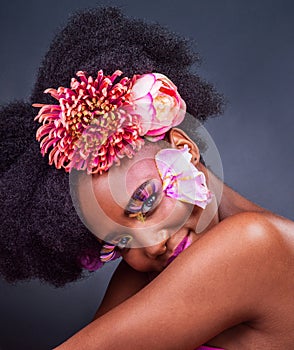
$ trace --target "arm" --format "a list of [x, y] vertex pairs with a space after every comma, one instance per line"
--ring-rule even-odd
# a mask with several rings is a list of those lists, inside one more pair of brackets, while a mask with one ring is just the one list
[[101, 316], [123, 302], [124, 301], [135, 294], [149, 283], [149, 278], [147, 273], [138, 272], [132, 268], [123, 260], [122, 260], [113, 275], [101, 304], [98, 309], [93, 319], [95, 319]]
[[275, 263], [283, 256], [273, 249], [277, 244], [273, 228], [266, 222], [261, 222], [259, 214], [245, 213], [224, 220], [185, 251], [155, 279], [138, 293], [93, 322], [56, 349], [57, 350], [77, 349], [81, 350], [126, 348], [131, 349], [171, 349], [176, 348], [191, 349], [208, 341], [226, 329], [243, 322], [259, 318], [265, 305], [270, 305], [270, 295], [269, 290], [273, 291], [273, 281], [281, 279]]

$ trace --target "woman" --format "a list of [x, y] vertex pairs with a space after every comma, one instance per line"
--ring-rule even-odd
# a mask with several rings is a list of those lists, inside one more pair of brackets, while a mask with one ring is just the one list
[[[222, 184], [204, 165], [197, 145], [180, 129], [174, 128], [183, 117], [184, 103], [190, 113], [202, 120], [221, 111], [221, 99], [210, 86], [202, 82], [188, 70], [193, 58], [182, 41], [157, 27], [124, 19], [116, 10], [104, 10], [103, 15], [89, 12], [74, 18], [53, 43], [40, 71], [31, 102], [53, 103], [51, 98], [45, 101], [41, 91], [51, 86], [68, 86], [69, 79], [79, 70], [85, 70], [95, 78], [98, 69], [103, 68], [110, 74], [119, 68], [131, 78], [122, 85], [131, 90], [133, 102], [141, 98], [134, 86], [154, 72], [165, 75], [152, 77], [167, 84], [174, 93], [169, 95], [179, 102], [179, 110], [174, 119], [159, 132], [163, 125], [148, 125], [145, 104], [137, 106], [144, 122], [137, 134], [144, 139], [136, 138], [129, 149], [123, 155], [120, 166], [114, 168], [110, 157], [107, 165], [100, 163], [94, 170], [97, 175], [79, 175], [74, 181], [76, 205], [80, 215], [96, 236], [82, 228], [72, 210], [69, 197], [65, 190], [68, 181], [62, 170], [55, 170], [38, 157], [38, 146], [30, 141], [33, 128], [26, 119], [32, 112], [29, 106], [18, 104], [6, 108], [5, 113], [10, 112], [11, 123], [23, 116], [27, 131], [22, 137], [24, 142], [10, 150], [3, 165], [4, 177], [8, 185], [3, 197], [18, 209], [22, 204], [15, 201], [15, 188], [23, 190], [22, 196], [31, 200], [32, 205], [18, 215], [18, 221], [6, 215], [4, 222], [10, 237], [5, 238], [1, 266], [2, 272], [9, 281], [37, 276], [59, 286], [81, 275], [81, 264], [91, 270], [121, 253], [125, 262], [120, 264], [98, 313], [99, 318], [59, 348], [139, 348], [194, 348], [204, 343], [228, 349], [241, 348], [292, 348], [293, 313], [291, 301], [293, 285], [290, 266], [293, 262], [293, 240], [290, 235], [293, 223], [272, 214], [250, 202], [225, 186], [220, 204], [214, 194]], [[200, 178], [201, 194], [196, 187], [191, 201], [187, 203], [187, 193], [183, 190], [185, 177], [173, 182], [165, 170], [175, 170], [175, 162], [166, 162], [175, 152], [176, 158], [191, 177]], [[50, 161], [58, 167], [71, 164], [62, 157], [70, 155], [51, 142], [53, 134], [41, 144], [43, 153], [51, 153]], [[61, 104], [54, 108], [42, 106], [37, 119], [43, 123], [46, 113], [53, 120], [59, 113]], [[82, 27], [93, 33], [86, 45], [81, 37], [75, 38], [70, 34]], [[36, 134], [41, 142], [49, 135], [47, 125]], [[20, 264], [12, 267], [11, 260], [17, 254], [22, 257]], [[58, 96], [56, 91], [51, 90], [53, 97], [66, 100], [66, 96]], [[31, 165], [33, 160], [36, 166], [28, 172], [24, 164]], [[14, 175], [16, 171], [22, 174], [16, 185]], [[119, 112], [133, 115], [128, 107]], [[148, 139], [164, 135], [163, 141]], [[4, 146], [11, 145], [11, 139], [6, 138]], [[83, 162], [80, 168], [93, 169]], [[138, 190], [141, 202], [147, 202], [138, 207]], [[142, 201], [142, 192], [150, 194]], [[172, 84], [178, 86], [178, 96]], [[55, 131], [63, 137], [61, 128]], [[64, 218], [70, 212], [69, 223]], [[37, 191], [31, 185], [34, 179]], [[22, 241], [17, 240], [21, 231]], [[87, 78], [79, 73], [81, 80]], [[117, 30], [108, 30], [115, 25]]]
[[[57, 349], [93, 349], [100, 348], [111, 349], [119, 346], [123, 348], [164, 349], [191, 349], [204, 343], [226, 349], [260, 349], [266, 347], [272, 349], [284, 348], [289, 350], [292, 344], [293, 312], [293, 223], [269, 212], [242, 197], [226, 186], [217, 212], [205, 230], [196, 233], [197, 222], [216, 204], [214, 199], [205, 210], [195, 206], [189, 218], [174, 235], [169, 233], [182, 221], [183, 208], [166, 196], [144, 222], [122, 216], [123, 210], [114, 198], [116, 193], [109, 184], [109, 174], [96, 176], [93, 180], [94, 195], [103, 212], [94, 219], [103, 223], [105, 214], [121, 227], [121, 231], [110, 227], [108, 233], [114, 231], [113, 241], [125, 246], [131, 239], [146, 243], [147, 236], [142, 238], [141, 228], [148, 224], [148, 237], [153, 244], [145, 247], [118, 247], [123, 259], [113, 278], [105, 297], [96, 315], [98, 319]], [[158, 178], [156, 166], [152, 160], [155, 155], [152, 148], [143, 154], [139, 152], [130, 162], [136, 165], [117, 169], [111, 181], [125, 181], [130, 193], [136, 193], [136, 188], [146, 180], [146, 174], [151, 178]], [[172, 129], [169, 136], [172, 144], [176, 148], [189, 143], [196, 160], [199, 155], [197, 148], [180, 130]], [[90, 216], [89, 193], [84, 185], [80, 193], [81, 207], [85, 216]], [[216, 188], [220, 185], [218, 179], [211, 174], [209, 188]], [[154, 245], [156, 234], [167, 237]], [[197, 168], [206, 171], [205, 166], [198, 164]], [[125, 203], [129, 200], [126, 196]], [[155, 227], [155, 232], [150, 231]]]

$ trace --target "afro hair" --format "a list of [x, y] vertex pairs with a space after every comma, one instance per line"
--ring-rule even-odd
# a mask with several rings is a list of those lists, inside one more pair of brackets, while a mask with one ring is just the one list
[[72, 16], [67, 24], [56, 36], [42, 62], [29, 102], [16, 101], [0, 108], [0, 130], [1, 174], [0, 187], [1, 209], [0, 272], [1, 276], [11, 283], [21, 280], [37, 278], [58, 287], [81, 278], [84, 274], [79, 259], [84, 253], [98, 255], [100, 250], [100, 243], [82, 223], [73, 206], [70, 194], [68, 174], [49, 165], [47, 159], [42, 157], [35, 135], [38, 126], [33, 117], [37, 114], [31, 103], [53, 103], [52, 97], [42, 93], [49, 87], [68, 86], [71, 78], [81, 69], [91, 75], [95, 76], [100, 68], [107, 74], [111, 74], [118, 68], [127, 76], [152, 72], [159, 72], [167, 76], [174, 82], [187, 105], [187, 111], [200, 121], [205, 121], [208, 117], [221, 114], [223, 106], [223, 99], [210, 84], [191, 72], [192, 65], [199, 62], [199, 57], [192, 49], [188, 41], [158, 25], [125, 17], [118, 8], [106, 7], [79, 12]]

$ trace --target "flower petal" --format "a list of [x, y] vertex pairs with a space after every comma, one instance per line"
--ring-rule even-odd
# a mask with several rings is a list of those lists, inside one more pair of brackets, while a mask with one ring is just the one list
[[189, 152], [189, 148], [186, 144], [183, 149], [164, 149], [158, 152], [155, 157], [155, 161], [161, 178], [163, 182], [163, 188], [167, 196], [168, 196], [181, 201], [196, 205], [204, 209], [209, 202], [211, 201], [212, 195], [207, 187], [206, 182], [205, 175], [196, 168], [190, 161], [192, 156]]
[[134, 100], [135, 99], [139, 99], [143, 97], [149, 93], [152, 87], [156, 80], [155, 75], [151, 73], [149, 74], [145, 74], [139, 77], [134, 84], [131, 90], [131, 94]]

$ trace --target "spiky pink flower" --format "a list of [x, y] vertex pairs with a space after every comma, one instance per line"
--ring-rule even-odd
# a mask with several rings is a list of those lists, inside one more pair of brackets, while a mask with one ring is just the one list
[[121, 159], [125, 156], [130, 158], [134, 155], [135, 151], [139, 150], [144, 142], [140, 135], [140, 121], [138, 116], [129, 114], [123, 109], [118, 109], [112, 112], [108, 112], [93, 120], [81, 135], [74, 145], [73, 153], [70, 161], [66, 168], [69, 172], [74, 168], [80, 170], [87, 170], [88, 174], [101, 173], [108, 170], [114, 163], [119, 164]]
[[34, 104], [35, 107], [42, 107], [35, 119], [44, 124], [37, 130], [36, 139], [40, 141], [41, 152], [43, 156], [51, 149], [49, 156], [49, 165], [54, 163], [57, 169], [63, 167], [67, 172], [74, 168], [80, 170], [85, 170], [89, 173], [100, 173], [107, 169], [125, 155], [131, 157], [135, 150], [139, 149], [144, 141], [140, 136], [141, 132], [140, 117], [136, 115], [130, 115], [121, 107], [130, 103], [129, 98], [133, 80], [126, 77], [121, 79], [118, 83], [114, 84], [115, 79], [123, 73], [117, 69], [111, 76], [104, 76], [101, 69], [94, 80], [91, 76], [87, 77], [85, 72], [80, 71], [76, 74], [80, 80], [72, 79], [70, 88], [60, 87], [56, 89], [47, 89], [44, 93], [50, 93], [52, 97], [59, 101], [59, 105], [48, 105]]

